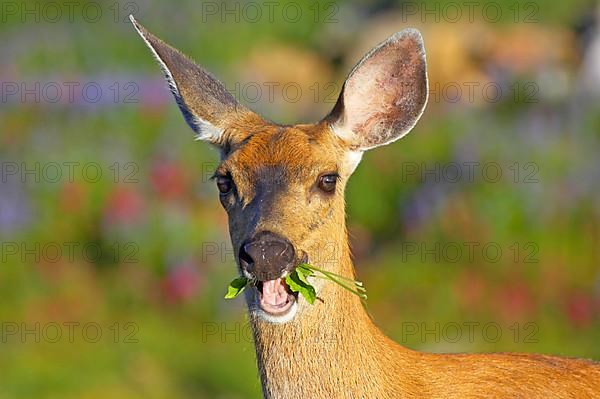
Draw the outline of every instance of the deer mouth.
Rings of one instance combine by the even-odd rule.
[[[284,278],[277,278],[277,279],[265,281],[261,281],[257,283],[258,296],[259,298],[258,304],[261,310],[270,316],[281,317],[290,314],[296,303],[296,296],[289,289]]]

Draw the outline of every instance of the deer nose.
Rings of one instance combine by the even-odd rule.
[[[281,277],[284,271],[291,271],[295,265],[295,253],[293,245],[286,239],[272,232],[265,231],[257,234],[251,239],[242,244],[239,255],[240,265],[244,270],[260,281],[274,280]]]

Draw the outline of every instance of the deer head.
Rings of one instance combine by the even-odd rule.
[[[247,290],[246,297],[251,313],[263,320],[278,323],[288,322],[312,311],[311,306],[287,290],[283,278],[301,262],[308,262],[338,273],[354,273],[341,259],[349,259],[344,206],[344,187],[360,161],[364,151],[393,142],[407,134],[415,125],[425,108],[428,93],[425,54],[422,38],[418,31],[409,29],[396,33],[364,56],[347,77],[338,100],[331,113],[318,123],[284,126],[266,120],[237,102],[215,78],[188,58],[150,33],[131,17],[132,22],[160,65],[183,116],[199,140],[208,141],[220,149],[221,161],[214,175],[221,204],[228,214],[230,235],[240,273],[259,282],[256,286]],[[317,280],[314,285],[319,296],[325,296],[323,285]]]

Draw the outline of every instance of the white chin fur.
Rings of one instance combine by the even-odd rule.
[[[297,301],[294,302],[288,312],[283,315],[279,316],[273,315],[266,312],[258,306],[255,307],[253,311],[258,317],[265,321],[276,324],[283,324],[293,320],[296,315],[298,306]]]

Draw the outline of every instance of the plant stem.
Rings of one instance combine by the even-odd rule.
[[[331,275],[337,278],[349,281],[357,285],[363,286],[361,282],[360,282],[344,276],[320,269],[311,265],[303,264],[302,266],[308,269],[322,273],[322,274]]]
[[[327,276],[325,273],[321,272],[325,275],[325,277],[315,274],[314,277],[320,278],[322,279],[331,281],[337,284],[341,287],[347,290],[363,299],[367,299],[366,293],[355,290],[348,286],[331,276]]]

